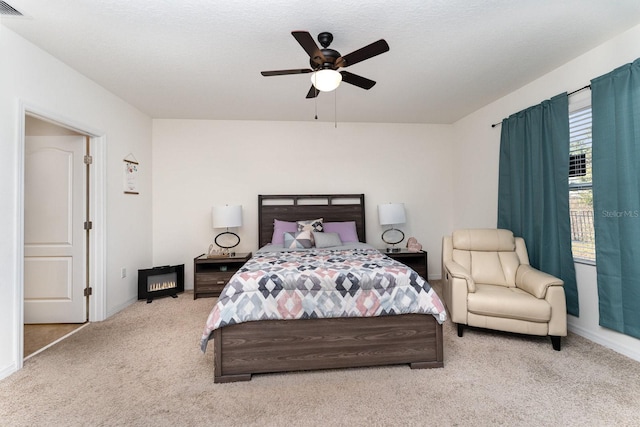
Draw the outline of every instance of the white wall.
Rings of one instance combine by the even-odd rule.
[[[17,307],[21,306],[20,294],[22,261],[19,257],[21,237],[21,150],[20,143],[21,103],[64,119],[85,129],[97,130],[106,146],[97,162],[104,165],[105,189],[108,206],[106,213],[106,262],[104,269],[106,280],[106,303],[103,316],[112,314],[137,299],[136,269],[151,262],[151,119],[0,24],[0,201],[0,301],[0,379],[17,370],[21,363],[16,357],[18,353],[20,322]],[[122,191],[123,185],[122,159],[132,152],[141,163],[140,196],[125,196]],[[129,273],[127,279],[120,279],[120,267],[126,267]]]
[[[257,250],[257,194],[365,193],[367,241],[377,247],[385,247],[380,238],[383,230],[377,222],[377,204],[389,202],[405,202],[408,222],[402,228],[407,237],[414,235],[428,252],[430,278],[440,278],[440,243],[442,234],[451,228],[452,211],[441,206],[451,206],[452,127],[447,125],[415,125],[338,123],[336,129],[332,123],[181,120],[153,120],[153,265],[185,264],[185,287],[193,288],[193,258],[205,252],[216,234],[211,227],[211,206],[240,203],[243,207],[243,226],[237,231],[242,239],[237,251],[245,252]]]
[[[632,29],[571,61],[520,89],[471,114],[454,125],[456,141],[455,152],[456,166],[454,212],[454,228],[485,226],[495,228],[497,221],[497,197],[500,127],[491,128],[490,124],[499,122],[511,114],[565,91],[570,92],[589,84],[590,80],[640,57],[640,25]],[[576,265],[581,317],[568,316],[570,330],[636,359],[640,361],[640,340],[598,326],[596,269],[592,266]],[[589,93],[584,91],[570,98],[570,105]]]

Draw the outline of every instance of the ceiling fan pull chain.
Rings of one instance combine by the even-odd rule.
[[[314,96],[315,114],[315,120],[319,119],[318,118],[317,111],[317,104],[318,90],[316,86],[316,82],[314,80],[313,88],[314,86],[315,98]],[[314,75],[314,79],[316,79],[317,78],[315,74]]]
[[[334,127],[337,128],[337,90],[334,90]]]

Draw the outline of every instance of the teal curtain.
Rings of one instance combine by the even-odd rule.
[[[515,235],[523,237],[527,245],[531,266],[560,278],[564,281],[568,313],[579,316],[578,295],[574,264],[571,246],[571,234],[569,210],[569,138],[568,95],[563,93],[532,107],[514,114],[503,120],[501,130],[498,200],[498,228],[510,229]]]
[[[624,65],[605,75],[592,80],[592,128],[594,217],[600,325],[640,339],[640,58],[632,63]]]

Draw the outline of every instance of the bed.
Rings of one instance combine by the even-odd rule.
[[[314,315],[281,319],[266,318],[261,320],[244,319],[239,315],[219,314],[238,298],[233,287],[239,287],[240,280],[257,281],[251,275],[269,265],[283,265],[296,269],[295,262],[306,257],[314,264],[322,257],[339,257],[341,264],[373,264],[398,263],[376,251],[360,247],[358,243],[348,244],[335,250],[331,248],[292,252],[282,251],[283,256],[291,257],[283,260],[268,248],[274,235],[274,221],[294,222],[321,217],[325,223],[354,222],[359,241],[366,242],[364,194],[340,194],[335,195],[258,195],[259,247],[268,250],[258,250],[252,259],[236,274],[245,276],[230,280],[209,317],[200,346],[204,352],[209,341],[213,339],[214,355],[214,382],[248,381],[255,374],[295,371],[407,364],[413,369],[443,367],[443,348],[442,323],[446,317],[443,305],[429,286],[410,269],[400,264],[391,267],[412,276],[413,287],[418,281],[424,290],[420,295],[435,299],[429,310],[430,314],[390,312],[364,317],[319,317]],[[364,256],[376,258],[372,262]]]

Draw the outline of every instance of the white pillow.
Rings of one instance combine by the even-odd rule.
[[[323,232],[323,218],[317,218],[319,219],[301,221],[297,221],[297,227],[298,231],[309,231],[310,233],[315,232]],[[311,241],[312,245],[315,245],[313,234],[309,234],[311,235]]]
[[[304,230],[313,231],[323,231],[323,218],[320,218],[312,220],[297,221],[298,232],[299,231],[306,231]]]

